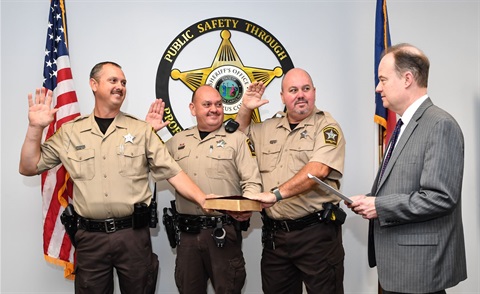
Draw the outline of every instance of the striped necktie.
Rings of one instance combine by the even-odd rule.
[[[380,182],[389,160],[393,152],[394,147],[399,135],[401,127],[403,123],[401,119],[399,119],[393,132],[390,141],[387,153],[382,164],[381,172],[377,183],[377,187]],[[369,222],[368,245],[368,259],[369,265],[372,269],[376,264],[376,259],[374,247],[374,220],[370,218]]]
[[[401,127],[403,123],[401,119],[399,119],[393,132],[392,135],[387,153],[382,164],[381,172],[379,178],[378,183],[381,179],[391,156],[400,132]]]

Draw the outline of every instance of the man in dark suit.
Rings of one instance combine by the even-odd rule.
[[[368,251],[369,263],[371,267],[377,266],[379,280],[383,293],[445,293],[445,289],[454,286],[467,278],[464,237],[461,210],[461,196],[464,162],[464,141],[462,131],[453,117],[443,110],[433,104],[427,93],[429,61],[423,52],[409,44],[400,44],[388,48],[379,65],[379,82],[375,90],[382,95],[383,105],[398,114],[403,124],[393,135],[386,151],[386,155],[378,172],[370,194],[353,196],[353,204],[346,204],[356,213],[370,221]]]

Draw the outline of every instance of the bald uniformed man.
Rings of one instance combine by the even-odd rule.
[[[166,142],[168,150],[180,166],[205,193],[228,196],[258,194],[261,190],[261,179],[254,152],[247,137],[240,131],[228,132],[223,126],[224,113],[222,98],[217,90],[207,85],[203,85],[194,92],[189,107],[191,113],[196,119],[198,125],[176,134]],[[176,193],[176,207],[179,214],[178,218],[180,233],[180,240],[177,250],[175,280],[180,293],[207,293],[207,283],[209,278],[216,293],[241,293],[246,278],[245,263],[241,247],[242,239],[239,221],[247,221],[252,212],[222,212],[214,211],[206,215],[201,206],[196,203],[181,197]],[[221,244],[222,239],[213,239],[214,231],[222,228],[226,231],[225,243]]]
[[[191,180],[171,157],[163,143],[152,128],[146,123],[120,111],[121,106],[126,96],[126,78],[120,66],[112,62],[102,62],[93,67],[90,74],[90,86],[95,96],[95,106],[92,113],[64,124],[53,136],[41,144],[42,130],[52,122],[58,109],[51,109],[52,91],[45,93],[43,89],[37,89],[34,98],[29,93],[29,125],[22,149],[19,170],[22,175],[31,176],[39,174],[62,163],[73,179],[74,189],[73,206],[79,218],[77,232],[74,237],[76,244],[75,293],[98,294],[113,293],[113,267],[118,275],[121,292],[133,294],[155,292],[158,269],[158,258],[152,251],[149,226],[145,218],[146,207],[150,204],[152,193],[149,187],[148,176],[150,172],[155,181],[167,179],[179,193],[202,207],[206,196]],[[142,209],[133,223],[134,205]]]
[[[344,168],[345,141],[341,128],[329,113],[315,108],[316,90],[309,74],[302,69],[294,68],[287,72],[282,81],[281,97],[287,112],[279,112],[276,117],[257,124],[250,124],[252,110],[269,102],[260,98],[265,88],[261,83],[252,83],[243,98],[243,103],[236,117],[242,130],[247,133],[254,143],[262,179],[264,192],[250,197],[273,205],[265,210],[263,216],[263,251],[261,263],[262,285],[264,293],[284,294],[302,293],[302,281],[309,293],[343,293],[344,255],[341,231],[341,216],[346,214],[338,208],[339,198],[320,189],[314,181],[308,178],[308,172],[338,189]],[[339,218],[335,220],[331,212]]]

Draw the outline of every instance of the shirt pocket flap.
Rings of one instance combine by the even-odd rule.
[[[212,153],[207,156],[210,158],[211,158],[219,160],[232,160],[233,158],[233,150],[231,149],[216,148]]]
[[[292,145],[289,149],[293,151],[312,151],[314,148],[314,141],[310,140],[302,139],[300,139]]]
[[[134,158],[139,156],[143,156],[145,153],[143,146],[133,146],[125,145],[124,147],[123,154],[125,157],[129,157]]]
[[[78,150],[74,152],[69,152],[67,156],[69,156],[67,157],[73,161],[78,162],[86,161],[95,157],[95,150],[93,149],[84,149],[82,150]]]
[[[189,157],[191,151],[189,150],[191,149],[179,149],[181,150],[177,150],[173,156],[173,157],[175,161],[179,161],[187,157]]]
[[[276,154],[280,152],[282,147],[281,144],[271,144],[264,146],[262,149],[262,153],[266,155],[272,154]]]

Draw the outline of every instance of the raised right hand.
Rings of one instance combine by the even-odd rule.
[[[145,121],[149,123],[154,129],[157,132],[166,126],[171,122],[167,121],[163,121],[163,117],[165,108],[165,102],[163,102],[163,100],[159,98],[160,99],[155,99],[155,100],[151,105],[145,119]]]
[[[269,100],[263,99],[262,98],[263,95],[266,87],[265,86],[262,82],[255,82],[251,84],[250,84],[242,98],[242,103],[247,109],[252,110],[257,108],[265,104],[269,103]]]
[[[55,114],[59,109],[51,108],[53,92],[49,89],[45,94],[45,90],[42,86],[42,88],[37,88],[35,92],[35,99],[34,101],[30,92],[28,96],[29,114],[28,112],[29,125],[33,127],[41,127],[42,129],[49,125],[55,118]]]

